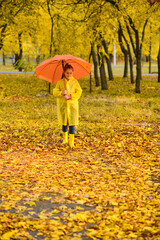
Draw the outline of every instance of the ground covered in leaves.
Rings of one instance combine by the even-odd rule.
[[[75,146],[73,150],[61,143],[61,132],[56,120],[56,99],[47,93],[47,83],[34,77],[26,76],[2,75],[0,84],[1,97],[0,106],[0,239],[4,240],[9,239],[62,239],[66,240],[73,239],[86,239],[123,240],[127,239],[148,240],[160,240],[160,180],[159,171],[160,161],[159,154],[160,138],[159,133],[160,107],[159,103],[160,88],[156,78],[146,77],[142,82],[142,94],[134,94],[134,86],[129,83],[128,79],[117,78],[109,84],[109,91],[103,91],[93,88],[93,93],[89,93],[88,78],[79,81],[84,91],[80,101],[80,124],[76,129]]]

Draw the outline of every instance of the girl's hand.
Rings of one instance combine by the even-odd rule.
[[[70,96],[66,95],[63,97],[67,100],[70,100],[71,98],[71,94]]]
[[[65,90],[60,94],[64,96],[67,95],[67,90]]]

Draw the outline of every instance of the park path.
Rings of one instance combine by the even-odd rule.
[[[146,76],[157,76],[158,74],[157,66],[152,66],[152,70],[153,72],[149,74],[149,73],[146,72],[146,68],[147,70],[148,66],[142,66],[142,70],[144,70],[144,73],[141,75]],[[117,66],[112,66],[113,72],[115,76],[123,75],[123,72],[124,66],[116,65]],[[30,75],[30,74],[32,75],[36,73],[34,71],[30,72],[20,72],[16,70],[14,71],[0,71],[0,74],[25,74]],[[106,68],[106,73],[107,71],[107,66]],[[92,74],[93,76],[93,73]]]
[[[34,74],[34,72],[25,72],[11,71],[0,71],[0,74]]]

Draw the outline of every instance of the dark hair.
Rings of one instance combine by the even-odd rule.
[[[63,69],[64,73],[67,69],[72,69],[72,72],[74,70],[72,66],[73,65],[71,65],[67,63],[67,65],[66,63]]]

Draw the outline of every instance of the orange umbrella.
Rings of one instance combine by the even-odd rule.
[[[64,67],[66,63],[71,64],[74,69],[73,76],[77,80],[90,74],[91,68],[91,64],[84,60],[80,58],[75,57],[71,55],[57,55],[45,61],[44,61],[37,66],[35,70],[36,70],[36,77],[39,78],[43,79],[51,83],[56,82],[62,78],[63,69],[63,65]]]

